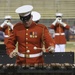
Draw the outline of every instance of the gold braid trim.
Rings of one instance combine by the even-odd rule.
[[[10,27],[8,25],[8,36],[10,36]]]

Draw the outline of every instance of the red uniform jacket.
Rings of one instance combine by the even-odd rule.
[[[24,54],[36,54],[42,52],[42,50],[40,49],[36,49],[35,51],[34,47],[41,48],[43,47],[41,45],[42,41],[42,35],[44,34],[44,38],[46,46],[47,47],[52,46],[50,45],[54,46],[55,44],[53,40],[50,35],[50,33],[49,33],[47,28],[46,27],[46,26],[39,24],[39,25],[33,22],[32,23],[30,27],[29,28],[25,28],[23,24],[24,23],[19,22],[21,23],[17,23],[14,27],[12,35],[11,35],[7,45],[7,53],[9,54],[15,49],[15,45],[17,41],[18,43],[18,52]],[[26,64],[27,62],[27,64],[42,63],[43,61],[43,57],[42,56],[33,58],[24,58],[26,57],[23,58],[19,56],[17,56],[17,62],[16,60],[17,64]],[[44,28],[44,32],[43,31]]]
[[[57,25],[53,25],[53,23],[50,27],[52,30],[53,28],[55,32],[55,36],[54,39],[56,44],[66,44],[65,31],[65,29],[69,29],[70,27],[70,26],[66,24],[66,26],[65,27],[58,23],[55,24]]]
[[[4,44],[6,45],[9,37],[12,31],[12,30],[9,26],[5,25],[4,27],[0,27],[0,31],[3,31],[4,33]]]

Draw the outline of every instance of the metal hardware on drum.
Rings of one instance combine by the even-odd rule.
[[[26,64],[19,65],[15,64],[6,64],[4,65],[0,64],[0,73],[4,73],[11,74],[9,73],[13,74],[13,73],[17,74],[21,73],[19,74],[33,73],[49,73],[47,74],[52,73],[61,73],[59,74],[64,73],[69,73],[67,74],[71,73],[70,74],[72,73],[72,75],[73,75],[74,72],[75,75],[75,65],[74,64],[64,63],[63,64],[57,63],[53,63],[49,64],[43,63],[44,64],[38,63],[40,64],[32,64],[34,65]]]

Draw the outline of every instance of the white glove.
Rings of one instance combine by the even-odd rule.
[[[60,21],[59,22],[60,24],[65,27],[66,25],[64,22]]]
[[[47,48],[49,52],[54,52],[54,46],[51,46]]]
[[[62,18],[58,17],[58,22],[57,20],[58,24],[60,22],[62,22]]]
[[[9,22],[8,21],[7,25],[10,26],[11,29],[13,29],[13,25]]]
[[[7,23],[7,20],[5,20],[0,26],[1,27],[3,28]]]
[[[56,20],[52,23],[55,27],[55,25],[58,21],[58,18],[56,18]]]
[[[16,50],[12,50],[14,51],[10,53],[9,57],[12,58],[16,56],[17,56],[18,51]]]

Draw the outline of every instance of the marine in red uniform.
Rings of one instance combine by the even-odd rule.
[[[4,44],[6,45],[9,37],[13,29],[13,24],[11,24],[11,16],[7,15],[6,17],[5,15],[5,20],[0,26],[0,31],[3,31],[4,37]]]
[[[43,52],[41,43],[44,41],[45,41],[46,48],[48,48],[48,50],[54,50],[54,46],[55,44],[52,38],[51,37],[51,36],[46,26],[41,24],[38,25],[38,24],[33,21],[32,22],[32,17],[31,12],[33,8],[31,5],[26,5],[22,6],[16,9],[16,13],[18,13],[20,17],[21,21],[21,22],[18,23],[14,26],[12,35],[11,35],[7,44],[7,52],[10,58],[12,58],[17,54],[17,56],[16,63],[20,65],[25,64],[34,64],[43,63]],[[15,48],[17,47],[15,45],[17,41],[18,43],[18,52],[16,52]]]
[[[32,17],[33,15],[32,19],[34,22],[39,23],[39,22],[41,18],[41,14],[39,12],[33,11],[31,13]]]
[[[54,38],[55,42],[56,45],[55,46],[55,52],[65,52],[65,44],[66,44],[65,31],[66,29],[69,30],[70,26],[67,24],[63,22],[62,21],[62,13],[56,13],[56,20],[51,24],[50,28],[53,29],[54,29],[55,33],[54,35],[56,36]]]

